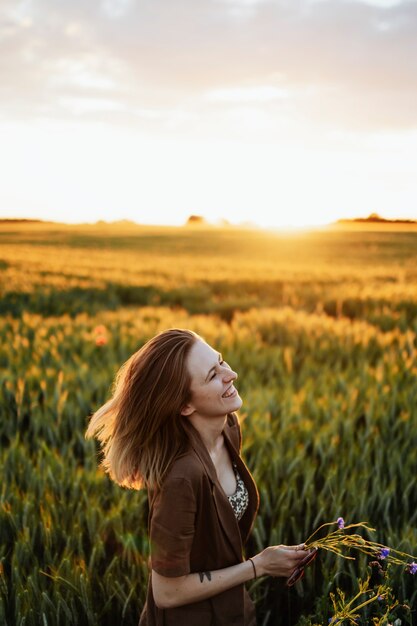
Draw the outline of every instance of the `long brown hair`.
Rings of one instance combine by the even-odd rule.
[[[200,336],[190,330],[174,328],[160,332],[147,342],[124,363],[117,373],[113,384],[112,397],[92,415],[85,434],[86,438],[96,437],[100,442],[104,454],[101,465],[114,481],[123,486],[138,489],[145,487],[153,489],[160,486],[165,473],[175,456],[184,448],[188,440],[183,424],[181,411],[190,399],[190,378],[186,365],[186,359],[193,344]]]

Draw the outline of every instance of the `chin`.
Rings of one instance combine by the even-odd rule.
[[[243,403],[242,399],[238,396],[235,400],[234,404],[234,408],[230,410],[233,412],[237,411],[241,408]]]

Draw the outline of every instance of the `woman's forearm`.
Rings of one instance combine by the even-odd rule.
[[[209,598],[238,585],[246,582],[254,578],[256,573],[257,577],[268,575],[288,578],[298,566],[311,552],[304,550],[304,543],[294,546],[279,545],[267,547],[260,553],[241,563],[219,570],[194,573],[179,577],[172,578],[163,576],[152,570],[152,584],[154,599],[157,606],[162,609],[177,607]]]
[[[254,569],[252,564],[249,560],[223,569],[189,574],[185,576],[170,578],[163,576],[152,570],[152,586],[155,603],[161,609],[171,608],[210,598],[222,592],[238,585],[246,582],[254,578]]]

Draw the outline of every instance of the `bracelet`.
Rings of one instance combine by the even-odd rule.
[[[257,574],[254,562],[253,562],[252,558],[247,559],[251,562],[253,568],[254,574],[254,578],[257,579]]]

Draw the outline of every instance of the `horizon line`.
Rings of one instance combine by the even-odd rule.
[[[286,224],[276,225],[264,225],[248,220],[238,223],[231,222],[225,218],[221,218],[213,222],[203,215],[191,214],[182,224],[162,223],[145,223],[127,218],[112,220],[99,219],[94,221],[74,222],[70,222],[31,217],[0,217],[0,224],[15,223],[58,224],[66,226],[106,226],[127,225],[129,224],[141,227],[195,227],[200,228],[204,227],[217,228],[242,228],[246,229],[250,228],[258,230],[298,230],[320,228],[348,224],[356,224],[371,225],[382,224],[393,225],[397,224],[402,225],[413,225],[417,224],[417,219],[407,218],[386,218],[376,213],[370,213],[367,217],[339,218],[325,223],[315,224],[310,223],[301,225]]]

